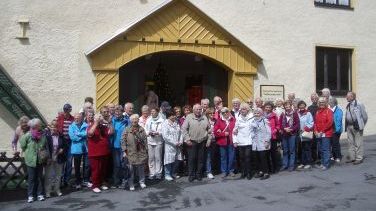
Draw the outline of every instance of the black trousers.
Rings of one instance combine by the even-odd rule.
[[[312,143],[311,146],[312,159],[313,163],[315,163],[321,159],[320,156],[318,149],[318,145],[317,143],[318,141],[316,137],[314,136],[316,135],[313,135],[313,139],[311,143]]]
[[[269,173],[268,168],[268,158],[267,156],[269,152],[269,150],[265,150],[263,151],[255,151],[255,153],[254,153],[256,157],[258,167],[258,171],[260,171],[264,173]]]
[[[188,155],[188,172],[189,176],[193,176],[202,177],[203,169],[205,161],[205,146],[206,142],[204,141],[200,143],[198,143],[194,141],[192,141],[192,145],[187,147]]]
[[[331,139],[332,153],[333,158],[336,159],[342,159],[341,149],[340,142],[339,143],[340,139],[340,135],[342,134],[339,134],[333,133],[333,135]]]
[[[80,185],[82,183],[81,170],[81,160],[83,163],[83,178],[85,182],[88,182],[90,177],[90,169],[89,167],[87,154],[74,154],[73,156],[75,173],[76,185]]]
[[[239,152],[239,159],[240,167],[241,165],[240,171],[242,174],[242,176],[252,175],[251,168],[251,163],[252,157],[251,159],[252,153],[252,145],[248,145],[246,146],[239,146],[237,147]]]
[[[270,155],[271,160],[270,161],[270,171],[271,173],[275,173],[279,171],[281,166],[281,155],[280,150],[278,146],[279,140],[271,140],[271,144]]]

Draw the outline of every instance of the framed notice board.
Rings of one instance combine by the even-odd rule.
[[[284,99],[285,94],[284,85],[260,85],[260,97],[265,101],[270,101],[274,102],[275,100],[279,98]]]

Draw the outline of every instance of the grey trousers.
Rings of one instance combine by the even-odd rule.
[[[348,156],[349,160],[362,160],[364,155],[363,133],[363,131],[355,130],[353,126],[352,125],[348,125],[350,126],[347,126],[347,132],[348,152]]]
[[[129,187],[134,187],[134,183],[135,173],[137,173],[140,185],[145,183],[145,177],[144,164],[140,164],[142,165],[128,165],[129,170],[129,174],[128,183]]]
[[[56,193],[60,193],[60,179],[62,175],[63,165],[64,164],[60,164],[55,161],[53,161],[45,167],[45,190],[46,194],[50,194],[52,192],[50,191],[55,191]],[[54,187],[54,189],[51,188]]]
[[[34,167],[27,166],[28,180],[28,187],[27,194],[28,192],[28,197],[34,197],[44,195],[43,173],[43,166],[38,164],[36,165],[38,166]]]

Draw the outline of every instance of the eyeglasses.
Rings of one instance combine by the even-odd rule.
[[[249,104],[253,104],[253,102],[251,101],[246,102]]]

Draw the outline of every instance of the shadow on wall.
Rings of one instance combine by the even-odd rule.
[[[1,103],[0,105],[0,120],[2,120],[11,128],[15,130],[17,126],[18,122],[18,120],[4,107]]]
[[[258,74],[256,75],[261,75],[267,79],[268,79],[268,75],[263,62],[261,62],[258,67],[258,72],[257,70]]]
[[[143,4],[147,4],[148,2],[148,0],[140,0],[140,3]]]

